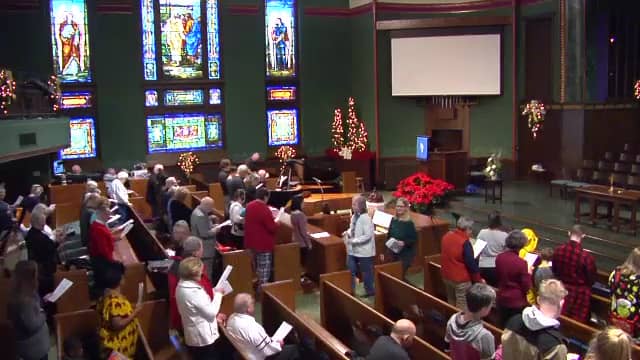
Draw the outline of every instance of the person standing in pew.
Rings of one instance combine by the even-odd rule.
[[[488,228],[482,230],[478,233],[477,238],[488,243],[482,250],[479,256],[479,266],[481,275],[489,285],[496,287],[498,286],[498,282],[496,272],[496,257],[505,250],[505,241],[507,236],[507,232],[503,231],[501,217],[499,211],[492,211],[488,217]]]
[[[183,257],[183,243],[188,237],[192,235],[189,224],[185,220],[180,220],[173,225],[172,231],[171,242],[169,246],[174,252],[175,254],[168,254]]]
[[[491,332],[484,328],[482,319],[490,313],[496,298],[495,290],[489,285],[480,283],[476,283],[470,287],[466,294],[467,310],[462,311],[452,315],[447,324],[446,330],[445,341],[450,344],[451,356],[452,360],[469,360],[473,359],[484,360],[490,360],[494,358],[495,350],[495,339]]]
[[[382,336],[377,339],[371,348],[369,353],[366,357],[366,360],[409,360],[410,358],[406,350],[408,348],[412,346],[416,332],[416,327],[410,320],[404,319],[400,319],[393,325],[390,336]]]
[[[262,360],[266,359],[281,360],[298,359],[299,353],[296,347],[292,345],[284,345],[284,341],[274,341],[266,332],[262,325],[255,320],[255,300],[250,294],[244,293],[239,293],[234,300],[234,313],[229,316],[226,327],[231,336],[238,342],[249,356],[248,360]]]
[[[117,212],[121,217],[118,221],[118,223],[122,223],[126,222],[129,218],[129,206],[131,206],[129,199],[129,194],[128,190],[125,186],[125,184],[128,180],[128,173],[124,171],[120,171],[117,175],[115,179],[111,182],[111,194],[112,198],[116,203],[118,207]]]
[[[518,256],[520,249],[526,244],[527,240],[526,236],[519,230],[514,230],[509,233],[505,241],[507,250],[496,257],[496,273],[498,281],[497,304],[502,318],[502,322],[505,323],[514,315],[521,313],[523,309],[529,305],[527,298],[527,293],[532,285],[532,269],[528,266],[527,262]]]
[[[169,201],[168,208],[168,212],[171,228],[178,221],[183,220],[189,222],[191,218],[192,211],[185,203],[190,193],[186,187],[178,187],[175,191],[173,198]]]
[[[7,309],[7,316],[13,328],[13,334],[16,340],[16,351],[20,358],[26,360],[47,360],[50,346],[50,337],[46,314],[41,305],[41,299],[38,295],[38,290],[39,286],[38,281],[38,265],[33,261],[28,261],[22,260],[17,263],[13,275],[11,296],[8,300]]]
[[[347,267],[351,273],[351,286],[353,294],[356,295],[356,278],[359,271],[362,275],[365,289],[365,296],[370,297],[375,296],[374,279],[374,267],[375,248],[374,227],[371,219],[368,214],[365,196],[358,195],[352,198],[352,215],[349,228],[342,234],[347,250]]]
[[[560,322],[556,319],[560,317],[567,291],[561,282],[554,279],[542,281],[538,292],[537,305],[525,308],[521,314],[514,315],[506,324],[501,340],[500,356],[495,357],[506,360],[531,359],[560,360],[566,360],[568,352],[566,340],[559,330]]]
[[[632,341],[627,333],[615,327],[609,327],[600,331],[594,336],[589,345],[589,349],[585,358],[585,360],[627,360],[632,359]]]
[[[611,294],[610,324],[614,325],[623,330],[633,337],[640,337],[640,248],[636,247],[631,252],[624,263],[612,271],[609,277],[608,283]]]
[[[146,201],[152,209],[152,214],[153,218],[158,218],[161,216],[161,212],[163,188],[166,179],[166,175],[164,173],[164,168],[162,164],[155,164],[152,173],[148,179],[146,197]]]
[[[173,262],[167,273],[168,277],[169,304],[170,320],[171,327],[182,334],[182,321],[178,309],[175,296],[177,287],[179,280],[179,266],[182,259],[192,257],[201,258],[203,254],[203,243],[198,237],[190,236],[182,243],[182,253],[171,258]],[[206,264],[202,270],[202,275],[198,282],[211,299],[214,297],[212,283],[207,273]],[[220,315],[219,320],[224,320]]]
[[[225,202],[229,202],[229,197],[234,194],[230,194],[227,188],[227,179],[231,171],[231,163],[230,159],[225,158],[221,159],[219,163],[218,180],[221,186],[223,194],[225,198]]]
[[[233,195],[232,201],[229,207],[229,218],[232,223],[232,226],[230,232],[231,243],[238,249],[244,249],[244,235],[245,213],[245,189],[237,189]]]
[[[176,302],[183,326],[185,343],[193,360],[215,360],[220,358],[216,346],[216,341],[219,337],[217,318],[221,305],[223,294],[222,290],[214,289],[212,299],[200,283],[204,266],[201,260],[195,257],[189,257],[181,261],[178,270],[180,278],[176,291]]]
[[[405,198],[399,198],[396,202],[396,214],[390,224],[388,232],[388,239],[393,238],[398,241],[400,248],[399,252],[389,251],[394,262],[395,261],[401,261],[402,264],[403,278],[406,282],[406,274],[408,269],[412,264],[416,254],[416,247],[415,245],[418,237],[414,223],[411,218],[410,213],[410,202]]]
[[[245,219],[245,248],[251,251],[255,271],[258,279],[257,292],[260,293],[262,285],[270,281],[272,272],[273,257],[273,253],[276,241],[276,234],[279,220],[275,219],[267,203],[269,198],[269,190],[261,186],[256,193],[257,198],[249,203],[246,208]]]
[[[142,309],[142,304],[139,303],[133,306],[120,290],[124,280],[125,266],[121,263],[115,262],[111,262],[104,268],[104,272],[101,277],[105,287],[103,296],[98,301],[96,305],[96,311],[98,315],[98,335],[100,339],[100,352],[103,359],[106,359],[114,350],[132,360],[135,356],[138,337],[138,331],[136,317]]]
[[[307,267],[307,260],[312,247],[312,238],[307,229],[307,215],[302,211],[303,207],[304,198],[301,194],[293,197],[291,201],[291,212],[290,219],[292,227],[292,242],[300,244],[300,255],[301,265],[306,271]]]
[[[238,189],[245,189],[245,185],[244,180],[249,174],[249,168],[243,164],[238,166],[236,172],[231,172],[228,177],[226,181],[226,187],[229,194],[235,194]]]
[[[81,207],[80,217],[79,221],[80,233],[81,242],[83,246],[87,247],[89,244],[89,229],[91,224],[95,221],[96,215],[96,210],[102,200],[100,194],[88,193]]]
[[[29,260],[35,261],[38,265],[38,270],[39,277],[38,281],[39,287],[39,295],[43,297],[54,290],[54,277],[59,261],[57,249],[64,242],[65,238],[63,233],[59,231],[55,232],[55,237],[53,240],[43,231],[46,224],[46,216],[43,212],[39,211],[32,214],[31,221],[31,226],[25,239]]]
[[[472,233],[473,221],[463,216],[457,220],[457,228],[448,232],[442,237],[441,244],[441,271],[447,294],[447,302],[452,305],[463,311],[466,309],[466,291],[471,287],[472,283],[481,282],[485,282],[480,275],[479,268],[473,253],[473,249],[469,238]]]
[[[13,211],[12,206],[5,201],[6,193],[6,189],[3,184],[0,184],[0,234],[5,231],[7,231],[11,229],[13,225]]]
[[[584,323],[588,322],[590,315],[590,310],[591,288],[596,279],[597,273],[596,265],[593,256],[583,249],[582,243],[585,233],[580,225],[574,225],[569,233],[569,241],[555,249],[552,261],[552,269],[555,277],[565,285],[568,291],[568,295],[562,310],[562,314]]]
[[[204,250],[202,259],[207,269],[216,273],[220,272],[217,265],[216,236],[221,228],[215,226],[217,219],[213,214],[214,206],[214,200],[208,196],[203,198],[202,197],[200,204],[192,211],[190,221],[192,234],[202,239]],[[214,224],[214,219],[216,220]]]
[[[95,282],[97,290],[100,291],[106,286],[103,282],[103,276],[108,267],[114,260],[115,236],[118,233],[114,233],[105,225],[111,215],[109,207],[109,201],[103,198],[96,210],[96,218],[89,228],[89,253],[94,274]]]

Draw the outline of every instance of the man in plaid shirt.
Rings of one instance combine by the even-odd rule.
[[[552,269],[554,274],[557,279],[561,280],[568,291],[568,295],[565,299],[562,314],[583,322],[589,321],[590,308],[591,288],[595,280],[597,271],[594,258],[583,249],[581,244],[582,240],[585,235],[580,225],[574,225],[569,233],[569,241],[555,249],[552,260]]]

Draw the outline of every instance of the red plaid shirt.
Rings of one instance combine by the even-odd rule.
[[[566,243],[556,248],[553,255],[552,263],[552,267],[555,277],[563,282],[569,293],[565,300],[562,314],[580,321],[587,321],[589,317],[590,307],[591,287],[595,280],[597,272],[594,258],[583,249],[580,243],[571,240]]]

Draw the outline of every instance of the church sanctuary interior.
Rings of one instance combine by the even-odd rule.
[[[0,11],[0,357],[7,360],[182,359],[306,360],[537,359],[640,360],[640,109],[640,2],[631,0],[1,0]]]

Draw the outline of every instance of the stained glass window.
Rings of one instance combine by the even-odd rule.
[[[84,117],[80,118],[72,118],[70,121],[70,147],[67,148],[60,151],[60,157],[63,159],[91,158],[96,156],[96,149],[95,128],[94,119],[91,117]]]
[[[181,106],[196,105],[200,105],[204,104],[204,91],[199,89],[194,89],[192,90],[166,90],[164,93],[164,105],[169,106]]]
[[[267,100],[272,101],[296,101],[296,86],[267,86]]]
[[[146,80],[157,80],[157,75],[156,65],[155,38],[154,11],[153,0],[142,0],[141,3],[142,28],[143,54],[144,78]]]
[[[145,93],[145,106],[148,107],[154,107],[158,106],[158,94],[157,90],[146,90]]]
[[[189,150],[201,150],[222,147],[222,115],[218,113],[208,115],[197,113],[195,114],[176,114],[154,115],[147,117],[147,127],[148,149],[149,153],[164,152],[173,152]]]
[[[86,5],[84,0],[50,0],[50,9],[52,49],[54,72],[61,82],[66,83],[90,82],[92,79],[90,65],[89,36],[88,30]]]
[[[295,0],[265,0],[266,48],[266,73],[267,77],[294,77],[296,74],[296,55]]]
[[[222,93],[220,88],[213,88],[209,89],[209,104],[212,105],[218,105],[222,104]]]
[[[295,145],[299,143],[298,122],[298,113],[297,109],[279,109],[277,110],[267,110],[267,117],[268,141],[268,146],[291,145]]]
[[[220,79],[220,56],[219,33],[218,1],[219,0],[207,0],[207,14],[208,50],[208,75],[209,79]]]
[[[187,79],[202,78],[203,74],[202,63],[202,57],[201,4],[200,0],[160,0],[161,41],[162,45],[162,61],[163,71],[166,77],[176,79]]]
[[[92,95],[89,91],[84,92],[62,92],[60,98],[61,109],[66,110],[70,109],[83,108],[89,108],[93,105],[92,102]]]

